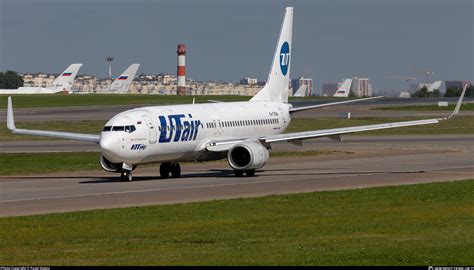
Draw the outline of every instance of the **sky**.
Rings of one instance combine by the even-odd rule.
[[[200,81],[238,81],[245,76],[265,80],[269,71],[285,8],[294,6],[293,38],[291,56],[291,78],[308,77],[313,79],[315,88],[319,93],[323,83],[340,81],[348,76],[369,77],[375,91],[400,91],[407,88],[404,77],[415,77],[417,82],[425,83],[427,71],[432,73],[428,80],[474,80],[474,0],[340,0],[286,1],[254,0],[186,0],[163,1],[155,0],[0,0],[0,70],[14,70],[20,72],[60,73],[72,62],[84,63],[80,72],[103,77],[108,75],[108,66],[104,57],[113,55],[113,76],[117,75],[132,63],[141,63],[139,73],[153,74],[162,73],[176,74],[176,48],[178,43],[185,43],[187,51],[186,60],[187,76]]]

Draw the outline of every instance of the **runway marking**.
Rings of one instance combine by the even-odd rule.
[[[180,190],[194,189],[209,188],[244,185],[261,184],[287,182],[297,181],[318,180],[313,177],[310,178],[296,179],[275,180],[256,182],[241,182],[225,184],[207,185],[188,187],[165,188],[149,189],[144,190],[124,191],[111,192],[92,194],[86,194],[66,196],[58,196],[38,198],[21,199],[0,201],[0,203],[20,202],[27,201],[41,200],[70,198],[85,197],[94,196],[111,195],[133,193],[138,193],[159,191]],[[392,173],[392,172],[378,172],[374,173],[356,173],[350,175],[352,176],[359,176],[382,175]],[[337,175],[328,177],[326,175],[325,179],[330,178],[330,179],[335,178],[348,177],[347,173],[342,175]],[[419,171],[414,172],[408,172],[411,173],[423,173]]]

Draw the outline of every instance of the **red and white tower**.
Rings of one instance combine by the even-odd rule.
[[[177,95],[186,95],[186,83],[185,78],[186,80],[185,61],[185,56],[186,52],[185,45],[183,44],[178,44],[177,51],[178,56],[177,63]]]

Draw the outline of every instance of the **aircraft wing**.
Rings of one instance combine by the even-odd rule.
[[[420,120],[399,122],[380,124],[360,126],[341,128],[313,131],[290,133],[275,135],[266,136],[260,139],[262,141],[266,143],[278,142],[285,141],[292,141],[308,139],[323,137],[333,136],[352,133],[366,131],[385,129],[391,128],[412,126],[430,124],[434,124],[439,123],[439,119],[428,119],[424,120]]]
[[[64,132],[50,131],[40,130],[18,129],[15,127],[13,111],[11,97],[8,97],[7,123],[8,129],[12,131],[13,134],[29,135],[40,136],[60,138],[75,140],[92,142],[99,143],[100,139],[100,135],[88,134],[78,133]]]
[[[454,110],[450,116],[443,118],[439,118],[418,120],[397,122],[369,125],[350,127],[330,129],[310,131],[263,136],[251,138],[247,138],[227,140],[218,140],[209,142],[205,148],[209,151],[218,152],[227,151],[236,144],[248,141],[258,141],[263,144],[268,144],[276,142],[292,142],[297,144],[301,144],[302,140],[324,137],[331,137],[346,134],[360,132],[402,127],[432,124],[436,124],[441,121],[450,119],[459,113],[463,98],[467,88],[467,84],[460,97]]]
[[[364,101],[381,98],[384,96],[376,96],[378,97],[374,97],[357,99],[342,101],[329,103],[314,105],[307,106],[294,108],[291,108],[290,111],[292,113],[300,111],[313,109],[323,107],[337,105],[356,102],[363,101]]]

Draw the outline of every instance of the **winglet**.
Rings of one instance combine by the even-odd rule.
[[[462,105],[463,99],[466,91],[469,84],[466,84],[461,94],[454,110],[450,116],[443,118],[438,119],[441,120],[447,120],[453,117],[459,113],[461,105]]]
[[[8,98],[8,102],[7,119],[7,126],[9,130],[14,131],[16,128],[14,122],[13,108],[12,107],[11,96],[9,96]]]

